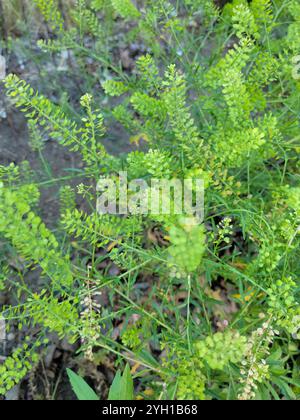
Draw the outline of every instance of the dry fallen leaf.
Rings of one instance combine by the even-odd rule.
[[[124,69],[126,69],[126,70],[134,68],[135,63],[133,59],[130,56],[130,51],[127,49],[123,50],[120,53],[121,62]]]
[[[152,243],[154,243],[162,247],[170,245],[169,244],[168,237],[164,235],[164,234],[159,227],[154,227],[150,229],[149,229],[147,233],[147,239]]]

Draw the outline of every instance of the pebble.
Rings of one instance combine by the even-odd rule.
[[[0,342],[6,340],[6,324],[4,319],[0,319]]]
[[[4,56],[0,55],[0,80],[3,80],[6,76],[6,60]]]

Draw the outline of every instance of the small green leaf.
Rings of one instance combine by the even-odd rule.
[[[85,380],[71,370],[67,368],[67,373],[69,378],[74,392],[79,400],[91,401],[95,401],[100,399],[90,386],[87,384]]]
[[[133,380],[130,372],[130,368],[128,364],[127,364],[123,374],[122,376],[120,371],[118,371],[115,377],[112,385],[110,389],[108,400],[133,400],[134,398],[134,389]]]

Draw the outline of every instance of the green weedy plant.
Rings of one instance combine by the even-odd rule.
[[[299,233],[300,217],[299,156],[299,80],[293,77],[294,57],[299,54],[300,15],[298,2],[294,0],[233,0],[220,9],[210,0],[171,2],[162,0],[141,2],[104,0],[78,1],[71,14],[71,25],[65,24],[56,1],[37,0],[36,4],[53,31],[52,39],[39,42],[40,47],[53,53],[71,49],[79,67],[88,56],[100,64],[103,95],[115,98],[99,110],[99,83],[81,98],[78,112],[70,115],[13,74],[3,80],[7,94],[28,119],[36,150],[42,153],[39,134],[41,130],[65,147],[82,155],[84,168],[78,171],[77,194],[86,201],[89,211],[76,208],[76,197],[64,179],[27,184],[16,166],[0,167],[0,234],[7,244],[6,253],[17,252],[26,262],[26,268],[13,275],[8,272],[1,281],[20,294],[20,304],[2,309],[2,316],[9,324],[18,320],[20,329],[39,324],[42,337],[50,330],[72,341],[80,340],[82,353],[90,360],[95,360],[95,349],[102,347],[118,363],[126,361],[142,367],[135,375],[141,380],[141,397],[147,398],[147,389],[155,399],[298,399],[300,386],[298,357],[299,287]],[[99,177],[108,175],[118,182],[118,171],[127,171],[129,179],[204,179],[206,197],[204,222],[198,225],[177,214],[163,215],[150,214],[121,217],[98,214],[96,210],[96,185]],[[45,226],[38,215],[39,188],[45,184],[59,183],[61,190],[61,217],[54,233]],[[100,141],[116,120],[139,149],[125,155],[111,156]],[[124,69],[115,54],[121,31],[123,46],[137,40],[146,46],[147,53],[137,57],[134,70]],[[18,375],[10,362],[5,367],[7,382],[0,387],[3,394],[29,371],[19,361]],[[42,268],[43,284],[37,292],[26,283],[26,271],[37,266]],[[104,290],[108,292],[110,307],[100,306],[96,299]],[[124,320],[120,340],[115,339],[114,330],[120,319]],[[153,355],[152,348],[163,350],[161,357]],[[143,288],[145,278],[151,280],[146,292]],[[220,286],[227,296],[221,302]]]
[[[5,395],[7,391],[11,389],[21,381],[27,373],[31,370],[33,366],[39,359],[38,353],[36,353],[34,349],[30,349],[28,344],[24,344],[22,347],[15,350],[10,357],[8,357],[5,361],[0,367],[0,372],[1,376],[0,383],[0,394]]]
[[[130,372],[130,368],[128,364],[127,364],[123,373],[123,375],[119,370],[117,373],[110,388],[108,400],[134,400],[134,392],[133,379]],[[85,400],[92,401],[99,400],[99,398],[96,394],[91,388],[85,381],[84,379],[71,370],[67,368],[67,373],[71,383],[74,392],[79,400]]]

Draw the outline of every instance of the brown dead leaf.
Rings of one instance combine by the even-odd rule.
[[[130,57],[130,51],[127,49],[125,49],[120,52],[120,56],[122,65],[125,70],[129,70],[134,68],[135,64],[134,60]]]
[[[111,243],[107,248],[107,252],[109,253],[120,243],[117,241],[115,241]]]
[[[147,238],[149,242],[156,244],[162,247],[169,246],[170,243],[169,242],[164,234],[160,228],[156,226],[148,230],[147,234]]]
[[[213,289],[207,287],[205,290],[207,296],[213,299],[217,302],[212,305],[212,310],[214,317],[214,322],[218,329],[222,331],[226,329],[233,315],[238,312],[239,309],[237,303],[231,300],[233,286],[229,284],[224,281],[222,281],[219,287],[213,290]]]

